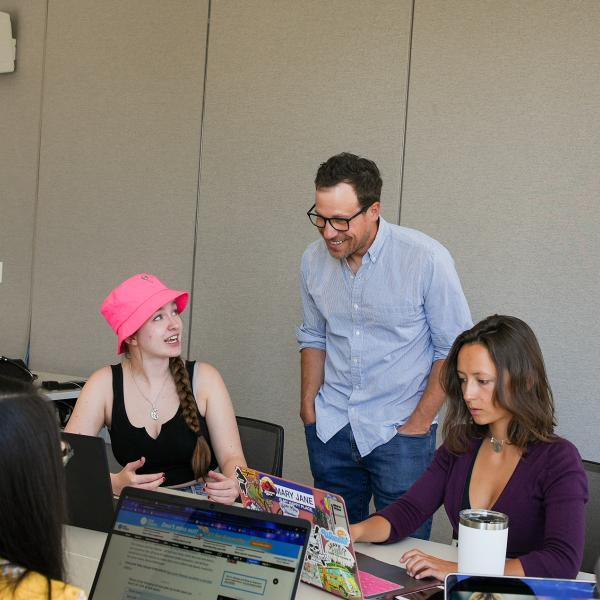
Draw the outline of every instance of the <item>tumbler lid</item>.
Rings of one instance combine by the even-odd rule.
[[[459,520],[461,525],[476,529],[493,530],[502,530],[507,528],[509,519],[507,515],[500,512],[483,509],[465,509],[459,512]]]

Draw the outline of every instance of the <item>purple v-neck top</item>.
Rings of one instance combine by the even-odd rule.
[[[573,443],[558,437],[554,443],[531,443],[492,509],[507,514],[509,518],[507,558],[519,558],[527,576],[574,578],[581,567],[585,534],[585,505],[588,496],[587,479],[579,453]],[[457,538],[459,516],[466,482],[482,440],[474,440],[469,451],[461,455],[452,454],[443,446],[438,449],[429,468],[403,496],[377,514],[387,519],[393,525],[387,544],[405,538],[428,518],[443,504]]]

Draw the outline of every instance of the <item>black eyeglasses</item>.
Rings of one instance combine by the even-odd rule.
[[[335,217],[329,218],[324,217],[314,212],[312,212],[316,205],[313,205],[306,213],[313,225],[320,229],[324,229],[328,221],[331,227],[337,231],[348,231],[350,227],[350,221],[367,211],[369,207],[363,207],[354,215],[348,218]]]

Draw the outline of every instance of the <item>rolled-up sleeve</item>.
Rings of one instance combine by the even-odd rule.
[[[426,284],[424,303],[425,312],[431,334],[431,338],[434,351],[434,361],[446,358],[454,341],[459,334],[472,327],[473,323],[468,305],[451,254],[441,245],[430,255],[429,268],[429,280]]]
[[[325,351],[326,347],[326,322],[323,316],[317,307],[309,291],[306,279],[304,260],[303,262],[300,274],[300,288],[303,311],[303,320],[296,330],[296,335],[300,351],[306,348],[315,348]]]

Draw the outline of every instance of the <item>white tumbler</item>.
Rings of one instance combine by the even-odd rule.
[[[503,575],[505,566],[508,531],[508,516],[503,513],[482,509],[466,509],[459,512],[458,561],[458,569],[459,573],[482,575]]]

